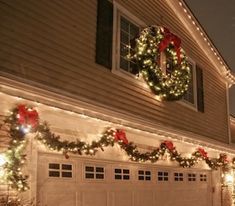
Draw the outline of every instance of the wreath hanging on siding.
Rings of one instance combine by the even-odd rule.
[[[136,61],[139,68],[140,72],[154,94],[158,95],[162,100],[166,100],[170,101],[177,100],[181,99],[188,89],[189,84],[191,75],[190,74],[190,70],[185,53],[181,47],[181,41],[179,37],[172,33],[166,28],[157,26],[151,26],[144,29],[140,34],[140,36],[136,39],[134,53],[134,58]],[[161,59],[161,55],[165,55],[165,60],[166,58],[165,64],[170,67],[170,71],[165,68],[165,71],[163,71]]]

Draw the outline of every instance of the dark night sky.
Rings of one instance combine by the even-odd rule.
[[[235,13],[235,0],[184,0],[193,13],[200,23],[224,59],[228,64],[231,69],[235,72]],[[230,113],[235,116],[235,86],[230,87]]]

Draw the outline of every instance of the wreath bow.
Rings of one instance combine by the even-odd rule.
[[[160,43],[159,46],[159,52],[161,52],[165,50],[168,46],[172,42],[175,49],[177,56],[177,60],[179,65],[181,63],[181,59],[180,52],[181,46],[180,48],[181,43],[181,39],[177,36],[174,34],[170,32],[170,30],[164,27],[163,33],[164,37]]]
[[[115,141],[117,141],[121,140],[124,144],[128,144],[128,140],[127,140],[125,131],[123,130],[118,130],[115,132],[115,136],[114,134]]]
[[[19,105],[18,108],[18,123],[22,125],[26,125],[28,124],[32,126],[34,129],[38,124],[38,114],[36,110],[26,108],[26,106],[24,105]]]

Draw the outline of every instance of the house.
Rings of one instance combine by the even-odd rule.
[[[147,205],[214,206],[229,205],[232,200],[231,178],[226,179],[228,172],[224,167],[232,164],[232,159],[235,155],[230,125],[234,123],[229,117],[228,93],[229,87],[235,83],[235,78],[219,53],[187,6],[182,0],[128,1],[123,0],[57,1],[14,1],[0,0],[0,27],[0,49],[0,108],[1,120],[7,122],[1,128],[2,147],[1,152],[10,163],[3,166],[7,168],[7,181],[2,180],[3,189],[14,187],[18,190],[27,190],[19,194],[24,200],[33,200],[40,205],[46,206],[92,206],[140,206]],[[162,100],[150,89],[152,84],[146,77],[135,78],[138,68],[135,60],[126,57],[135,49],[130,45],[132,40],[138,38],[138,34],[150,25],[158,25],[163,27],[153,27],[163,36],[167,33],[164,27],[169,29],[168,36],[179,39],[188,59],[187,66],[191,75],[184,74],[183,78],[190,78],[187,92],[180,100],[172,101]],[[171,54],[177,56],[176,44],[171,38],[166,46]],[[164,67],[166,76],[171,72],[165,64],[168,59],[162,50],[160,65]],[[6,148],[10,143],[12,150],[7,152]],[[27,155],[25,161],[22,156],[20,152]],[[26,183],[23,175],[29,175]],[[169,48],[169,44],[173,44],[173,48]],[[176,61],[180,60],[181,52]],[[45,120],[49,125],[42,124]]]

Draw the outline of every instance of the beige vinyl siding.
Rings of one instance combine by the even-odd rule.
[[[96,13],[97,0],[66,1],[48,0],[35,1],[31,0],[27,1],[17,0],[12,1],[4,0],[0,0],[0,71],[2,75],[13,74],[24,78],[33,82],[38,82],[44,85],[64,91],[77,96],[78,99],[85,98],[89,101],[128,115],[134,115],[151,122],[191,132],[225,142],[227,142],[228,136],[226,102],[226,86],[219,76],[207,58],[190,36],[179,20],[175,18],[174,12],[168,9],[163,1],[140,1],[136,0],[128,1],[117,1],[132,13],[142,20],[148,25],[153,24],[161,24],[159,14],[163,16],[163,23],[176,33],[180,34],[184,47],[190,57],[194,59],[203,69],[204,81],[205,113],[196,112],[178,103],[172,102],[158,102],[151,93],[147,91],[135,81],[129,81],[110,72],[110,71],[95,63]]]

